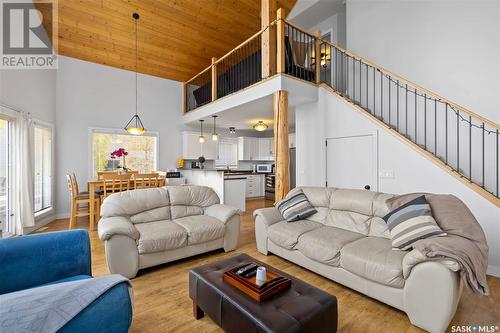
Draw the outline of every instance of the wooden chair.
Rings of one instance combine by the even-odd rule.
[[[89,193],[79,193],[75,175],[66,175],[69,190],[70,194],[71,204],[69,229],[73,229],[76,223],[78,217],[89,216],[88,206],[90,202]],[[94,200],[95,206],[96,208],[95,212],[96,216],[96,220],[98,220],[100,216],[100,199],[98,195]],[[88,226],[91,230],[95,230],[95,226],[93,225]]]
[[[114,170],[112,171],[98,171],[97,174],[98,175],[98,179],[103,179],[103,175],[113,174],[117,174],[118,172],[118,170]]]
[[[134,183],[134,187],[135,189],[146,188],[154,188],[159,187],[160,181],[160,177],[158,173],[149,173],[141,174],[139,173],[133,176]]]
[[[130,190],[130,185],[132,173],[128,173],[124,174],[113,173],[111,174],[103,174],[102,179],[104,180],[103,185],[103,197],[105,198],[111,194],[124,191]]]

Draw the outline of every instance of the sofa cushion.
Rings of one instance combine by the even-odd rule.
[[[300,190],[294,191],[293,195],[290,195],[275,204],[280,211],[281,215],[289,222],[294,222],[309,217],[317,212],[315,208],[311,204],[308,200],[303,191],[299,189]]]
[[[353,232],[356,232],[366,236],[369,232],[371,216],[366,215],[351,211],[337,210],[330,210],[325,222],[325,225],[339,228]]]
[[[412,248],[414,243],[422,239],[444,236],[448,235],[438,226],[431,213],[431,209],[424,195],[423,195],[395,209],[385,216],[384,219],[387,223],[389,228],[393,247],[403,250],[407,250]]]
[[[160,207],[144,211],[134,215],[130,216],[130,221],[135,224],[138,223],[145,223],[149,222],[165,220],[169,220],[171,219],[170,208],[169,206],[163,206],[165,207]]]
[[[172,219],[176,219],[188,216],[196,215],[200,215],[203,214],[203,210],[201,207],[195,206],[184,206],[180,205],[178,206],[171,206],[171,217]]]
[[[391,240],[383,238],[373,237],[366,237],[352,242],[346,245],[341,249],[340,264],[341,267],[357,275],[376,282],[389,286],[400,288],[404,286],[404,282],[402,267],[402,261],[407,252],[398,250],[393,250]]]
[[[307,257],[321,263],[333,266],[339,266],[340,255],[340,251],[343,246],[347,244],[363,237],[361,234],[333,227],[324,226],[305,233],[300,236],[295,247],[298,250]]]
[[[276,223],[268,227],[268,238],[277,245],[284,248],[289,249],[293,249],[297,243],[300,236],[305,233],[318,228],[322,227],[323,225],[319,223],[306,220],[302,220],[290,223],[283,221]]]
[[[171,205],[207,207],[216,204],[221,203],[217,194],[212,188],[204,186],[199,186],[183,185],[181,186],[171,186],[167,187],[168,189]]]
[[[104,199],[100,211],[102,217],[119,216],[131,216],[146,211],[161,207],[169,206],[170,202],[168,193],[166,187],[158,188],[139,189],[111,194],[111,195]]]
[[[162,221],[157,221],[153,222],[136,224],[135,227],[139,231],[140,237],[137,241],[138,250],[140,254],[151,253],[174,249],[181,247],[186,246],[187,242],[187,233],[185,229],[174,223],[170,220],[164,220]]]
[[[173,222],[177,224],[186,230],[188,234],[188,245],[198,244],[206,242],[224,237],[225,231],[225,224],[217,219],[210,216],[204,215],[196,215],[192,216],[189,216],[173,220]]]

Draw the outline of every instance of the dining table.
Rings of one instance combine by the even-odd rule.
[[[90,202],[89,203],[89,215],[90,223],[91,230],[95,230],[95,201],[96,195],[96,191],[100,189],[104,186],[104,179],[93,178],[88,181],[88,189]],[[165,186],[165,178],[161,177],[159,180],[158,187]],[[134,190],[134,179],[130,179],[130,190]]]

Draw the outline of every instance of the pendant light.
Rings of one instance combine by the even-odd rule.
[[[267,129],[268,127],[267,123],[266,125],[262,120],[259,121],[257,121],[259,122],[252,127],[257,131],[263,131]]]
[[[134,12],[132,16],[135,21],[135,114],[125,126],[125,130],[131,134],[136,135],[142,135],[146,130],[140,118],[137,113],[138,109],[138,85],[137,87],[138,74],[137,70],[138,66],[138,44],[137,40],[138,32],[138,26],[139,14]]]
[[[218,116],[216,115],[211,116],[213,117],[213,127],[212,140],[214,141],[218,141],[219,137],[219,135],[216,131],[216,119]]]
[[[198,139],[199,143],[203,143],[205,142],[205,138],[203,134],[203,124],[204,120],[199,120],[200,124],[200,135]]]

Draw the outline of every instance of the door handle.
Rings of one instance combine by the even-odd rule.
[[[370,190],[371,186],[370,188],[370,185],[366,185],[365,184],[364,189],[369,190]]]

